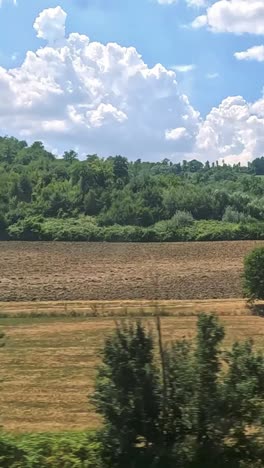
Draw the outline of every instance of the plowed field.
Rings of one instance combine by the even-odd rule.
[[[135,299],[207,299],[238,298],[242,296],[241,277],[244,255],[257,245],[264,245],[264,242],[246,241],[248,242],[213,242],[191,243],[148,244],[75,243],[0,242],[0,301],[112,300]]]

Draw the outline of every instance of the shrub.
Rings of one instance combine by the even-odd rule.
[[[250,216],[245,214],[246,213],[240,212],[230,206],[227,206],[227,207],[222,218],[222,221],[226,222],[235,223],[240,223],[249,222],[254,220],[255,219]]]
[[[18,240],[31,240],[29,241],[41,240],[41,232],[43,220],[43,217],[39,216],[31,216],[24,219],[19,220],[18,222],[12,225],[8,229],[8,233],[11,239]]]
[[[225,223],[221,221],[201,220],[203,221],[196,221],[193,226],[188,228],[188,236],[185,240],[192,241],[209,241],[236,240],[240,239],[241,234],[239,229],[241,225],[237,224],[229,223]]]
[[[44,240],[69,241],[88,241],[101,240],[101,230],[96,224],[94,218],[87,216],[81,216],[77,219],[73,218],[63,219],[49,218],[44,221],[42,228],[42,235]]]
[[[172,218],[170,219],[169,224],[171,228],[177,228],[186,227],[191,225],[194,223],[194,219],[191,213],[187,211],[176,211],[176,212]]]
[[[255,249],[246,256],[244,263],[244,292],[245,296],[251,300],[264,300],[264,248],[260,247]]]
[[[1,468],[18,468],[23,466],[23,462],[24,456],[25,455],[24,451],[17,446],[15,442],[10,440],[6,437],[1,435],[0,444],[0,464]]]
[[[102,468],[101,457],[101,445],[95,433],[77,433],[70,433],[52,434],[31,434],[14,437],[10,435],[1,434],[0,439],[0,468],[83,468]]]

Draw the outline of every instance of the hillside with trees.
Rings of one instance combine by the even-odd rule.
[[[131,163],[124,156],[113,156],[103,159],[96,155],[88,155],[80,160],[74,150],[66,151],[60,159],[45,149],[41,142],[36,142],[29,146],[26,142],[7,137],[0,137],[0,239],[31,240],[59,240],[124,241],[174,241],[264,239],[264,157],[255,160],[244,167],[239,164],[232,166],[215,163],[203,163],[196,160],[174,163],[165,158],[162,162],[144,162],[139,159]]]

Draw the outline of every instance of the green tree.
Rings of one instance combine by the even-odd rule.
[[[84,239],[82,229],[78,232],[79,226],[78,219],[80,215],[94,216],[97,225],[118,225],[113,229],[97,231],[93,240],[105,239],[110,241],[115,230],[114,238],[121,241],[180,240],[195,240],[264,239],[264,179],[255,175],[260,174],[264,158],[257,159],[248,166],[204,164],[195,160],[174,164],[166,159],[161,162],[143,162],[139,159],[133,164],[122,156],[101,158],[97,155],[88,155],[86,160],[80,161],[73,150],[66,151],[60,159],[45,149],[43,143],[36,141],[29,147],[25,141],[10,137],[0,137],[0,211],[4,216],[7,229],[2,229],[1,237],[5,238],[7,232],[17,223],[29,217],[43,216],[45,223],[51,223],[50,218],[58,217],[63,220],[70,217],[76,221],[74,239]],[[180,231],[171,227],[171,219],[177,211],[190,212],[196,222],[186,226]],[[72,238],[66,220],[61,229],[59,239],[64,240]],[[16,234],[23,234],[23,230],[15,228]],[[129,226],[140,226],[141,231],[133,229]],[[58,238],[54,230],[50,239]]]
[[[201,314],[198,319],[195,347],[183,340],[175,343],[165,351],[163,362],[164,378],[162,383],[154,358],[153,340],[140,324],[117,328],[114,336],[107,339],[103,354],[103,365],[99,368],[94,399],[97,409],[104,419],[105,425],[100,438],[103,449],[103,457],[108,467],[181,468],[237,468],[248,467],[261,468],[264,455],[262,444],[264,433],[263,427],[264,407],[264,357],[262,353],[254,351],[252,342],[235,343],[229,352],[223,352],[220,348],[224,335],[224,330],[216,316]]]
[[[250,300],[264,300],[264,247],[259,247],[250,252],[246,257],[244,261],[244,293],[246,297]]]
[[[224,418],[222,418],[223,432],[227,443],[226,452],[230,465],[240,467],[242,461],[249,466],[254,466],[257,461],[263,458],[264,453],[262,445],[258,442],[263,440],[264,434],[263,428],[264,406],[264,358],[262,353],[253,351],[253,341],[247,341],[244,343],[234,343],[231,350],[225,355],[225,359],[228,369],[224,378],[222,388],[223,396],[222,400],[223,402],[222,411]]]
[[[220,400],[219,387],[219,375],[221,367],[220,356],[220,345],[224,337],[224,328],[220,325],[216,316],[203,314],[199,316],[195,355],[196,356],[194,370],[196,377],[196,382],[195,401],[197,417],[197,432],[196,436],[197,446],[196,462],[203,467],[212,467],[217,461],[221,451],[221,439],[222,435],[219,426],[220,409],[219,404]]]
[[[69,150],[71,151],[65,151],[63,155],[64,162],[65,161],[71,163],[78,159],[78,154],[73,150]]]
[[[98,198],[96,194],[95,190],[91,190],[86,194],[85,194],[83,202],[84,206],[84,210],[85,214],[90,215],[97,215],[100,211],[101,206],[99,202],[98,203]]]
[[[259,175],[264,175],[264,157],[262,156],[261,158],[257,158],[251,163],[251,167],[256,174]]]
[[[185,467],[190,463],[194,456],[193,447],[196,416],[196,408],[194,403],[195,389],[195,381],[194,362],[191,345],[190,343],[184,340],[179,340],[166,350],[165,355],[166,395],[166,409],[161,430],[162,434],[162,441],[159,450],[159,458],[160,466]]]
[[[114,336],[107,339],[105,345],[103,353],[103,363],[99,369],[96,381],[96,388],[93,398],[98,412],[103,416],[105,427],[102,433],[103,455],[106,462],[112,467],[128,468],[138,466],[149,466],[153,460],[159,434],[158,428],[161,402],[160,397],[161,392],[157,370],[154,364],[154,357],[153,340],[150,334],[145,331],[141,324],[137,323],[137,325],[117,326]]]
[[[203,163],[200,161],[194,159],[188,162],[189,171],[192,173],[201,171],[204,167]]]
[[[114,176],[116,180],[120,179],[124,181],[125,182],[127,182],[128,178],[128,159],[119,155],[112,158],[111,158],[113,162],[113,170]]]
[[[11,187],[10,189],[10,193],[11,197],[16,197],[17,201],[27,202],[28,204],[31,200],[32,192],[32,185],[29,177],[25,174],[21,174],[20,176],[17,176],[13,178],[13,182]]]

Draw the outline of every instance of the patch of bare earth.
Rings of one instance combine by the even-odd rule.
[[[264,245],[264,242],[245,241],[247,242],[213,242],[191,243],[147,244],[77,243],[21,242],[0,242],[0,301],[55,301],[102,300],[151,299],[155,297],[160,300],[173,299],[211,299],[238,298],[242,296],[241,285],[241,277],[244,256],[257,245]]]

